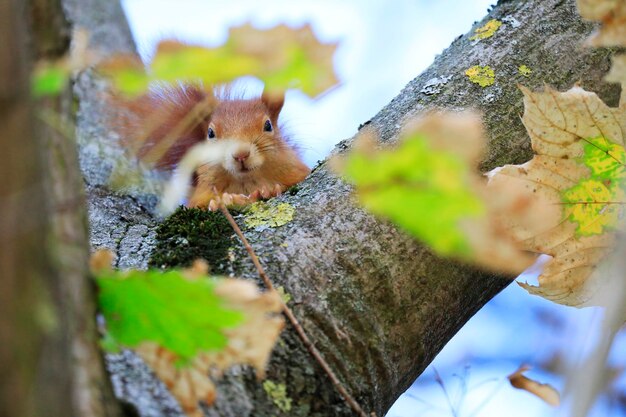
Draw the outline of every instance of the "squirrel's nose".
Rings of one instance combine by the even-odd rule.
[[[250,152],[248,151],[241,151],[234,154],[233,153],[233,157],[237,162],[242,163],[246,161],[249,157],[250,156]]]

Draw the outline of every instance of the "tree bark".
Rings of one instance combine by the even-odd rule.
[[[44,231],[40,219],[45,218],[44,204],[39,151],[32,127],[33,115],[29,100],[29,87],[30,57],[26,48],[27,31],[25,9],[18,1],[1,1],[0,6],[0,29],[5,46],[0,50],[0,107],[0,137],[6,157],[0,167],[0,267],[3,276],[0,282],[0,372],[0,409],[3,415],[20,416],[35,416],[34,407],[28,400],[36,373],[36,363],[45,329],[42,324],[32,312],[39,306],[48,306],[44,278],[49,269],[45,259],[45,251],[41,241]]]
[[[297,209],[294,220],[281,228],[245,231],[272,279],[292,296],[291,306],[326,359],[363,407],[382,416],[401,393],[406,390],[456,332],[486,302],[512,281],[437,256],[386,222],[374,218],[353,202],[350,187],[331,174],[322,162],[294,195],[287,195],[273,201],[290,203]],[[524,111],[517,82],[536,90],[547,84],[564,91],[578,82],[586,89],[597,92],[610,106],[618,104],[619,87],[601,81],[610,66],[611,50],[587,49],[581,45],[595,26],[581,21],[573,0],[502,0],[475,29],[494,17],[504,22],[494,37],[477,42],[469,39],[472,33],[460,37],[420,75],[370,121],[385,141],[394,141],[404,119],[431,109],[478,109],[484,113],[489,148],[480,169],[486,170],[508,163],[521,163],[531,158],[530,142],[518,116]],[[305,416],[348,416],[353,415],[292,331],[288,326],[275,350],[266,376],[274,382],[285,384],[292,409],[283,413],[248,369],[233,369],[219,385],[217,405],[206,409],[206,416],[234,417]],[[134,197],[115,196],[95,174],[103,161],[89,158],[90,144],[109,134],[100,114],[89,109],[97,106],[90,91],[95,82],[91,74],[83,74],[76,87],[83,111],[79,115],[82,163],[89,187],[92,244],[119,250],[119,266],[144,266],[153,243],[155,222],[149,215],[149,206]],[[180,413],[165,390],[132,353],[128,352],[108,357],[118,396],[136,405],[143,416],[172,416]],[[473,65],[489,65],[496,71],[496,84],[484,89],[470,82],[464,72]],[[256,280],[256,272],[240,247],[227,269],[240,276]],[[520,74],[517,68],[524,63],[534,71],[529,78]],[[351,147],[351,139],[337,145],[339,151]]]
[[[30,94],[30,77],[33,60],[61,58],[69,49],[70,30],[59,0],[34,0],[28,2],[3,0],[1,10],[3,47],[1,55],[2,139],[5,158],[0,166],[0,176],[3,180],[0,186],[0,268],[2,275],[0,282],[0,354],[0,414],[10,416],[74,416],[115,417],[120,415],[120,407],[113,395],[99,348],[95,322],[94,291],[87,272],[88,241],[82,180],[76,159],[76,145],[72,129],[72,99],[68,89],[58,97],[41,100],[35,107]]]

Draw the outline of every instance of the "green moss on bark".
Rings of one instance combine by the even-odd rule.
[[[228,250],[236,243],[232,228],[224,216],[219,212],[213,212],[197,209],[190,209],[181,207],[157,228],[157,244],[148,263],[150,267],[162,268],[183,267],[189,266],[193,261],[200,258],[206,260],[211,268],[211,272],[216,274],[225,273],[228,257]]]

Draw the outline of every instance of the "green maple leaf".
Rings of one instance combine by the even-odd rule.
[[[366,208],[376,214],[386,217],[426,243],[438,252],[445,255],[458,255],[466,258],[471,256],[472,250],[464,232],[460,228],[460,221],[479,218],[485,215],[485,207],[480,199],[473,191],[470,183],[473,173],[469,165],[453,152],[432,149],[427,139],[422,134],[415,134],[405,138],[397,148],[378,151],[374,154],[366,152],[353,152],[346,157],[343,175],[356,186],[359,199]]]
[[[222,306],[222,301],[214,292],[214,283],[207,279],[188,280],[178,271],[133,271],[124,272],[105,271],[96,279],[100,290],[98,298],[100,308],[106,320],[108,336],[106,340],[109,346],[135,347],[143,342],[150,341],[157,343],[183,360],[191,358],[199,352],[223,349],[227,342],[222,330],[238,325],[244,319],[240,312],[227,309]]]
[[[123,56],[115,57],[99,67],[100,72],[110,78],[117,89],[128,95],[137,95],[145,91],[150,83],[156,81],[170,83],[181,81],[201,82],[208,86],[230,82],[240,77],[250,75],[262,79],[269,91],[283,91],[289,88],[298,88],[311,96],[319,94],[336,84],[337,80],[334,73],[332,59],[336,48],[336,44],[322,44],[316,39],[310,26],[294,29],[282,25],[266,30],[258,30],[249,25],[230,29],[228,41],[222,46],[211,48],[183,44],[176,41],[164,41],[160,43],[147,72],[138,60]]]
[[[100,250],[92,255],[90,264],[100,290],[98,299],[101,310],[106,320],[106,331],[100,346],[109,351],[116,351],[123,347],[133,348],[136,352],[163,382],[188,414],[201,413],[200,401],[210,405],[217,396],[215,383],[208,377],[237,364],[249,365],[261,372],[265,369],[272,349],[284,325],[283,317],[276,315],[283,309],[280,295],[274,291],[260,292],[256,284],[250,280],[230,279],[209,279],[206,275],[207,265],[199,261],[191,268],[181,271],[173,270],[162,272],[158,270],[140,271],[114,271],[109,267],[114,256],[109,250]]]
[[[262,64],[259,60],[253,57],[239,53],[229,44],[215,49],[210,49],[197,46],[186,45],[175,42],[162,42],[151,64],[152,75],[154,79],[171,82],[182,79],[199,80],[208,85],[227,82],[244,75],[258,73]]]

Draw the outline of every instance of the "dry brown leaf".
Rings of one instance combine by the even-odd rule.
[[[601,22],[602,25],[599,31],[593,35],[589,42],[592,46],[622,46],[626,45],[626,1],[622,0],[578,0],[578,6],[581,16],[586,19]]]
[[[589,44],[596,46],[617,46],[626,47],[626,0],[578,0],[578,5],[581,16],[584,18],[602,23],[600,30],[593,35],[589,40]],[[618,54],[613,57],[613,64],[609,74],[607,75],[606,81],[620,83],[622,86],[621,104],[626,107],[626,55],[622,54]]]
[[[508,376],[508,378],[512,386],[518,389],[524,390],[538,397],[551,406],[559,406],[560,402],[560,396],[557,390],[548,384],[540,383],[523,375],[523,373],[530,369],[527,365],[522,365],[513,373]]]
[[[93,254],[91,254],[89,262],[90,270],[93,274],[96,274],[105,271],[112,270],[113,264],[115,258],[115,254],[110,250],[105,248],[96,250]]]
[[[532,221],[522,224],[516,218],[508,217],[503,220],[513,235],[527,250],[552,256],[539,277],[539,287],[520,284],[531,293],[565,305],[581,306],[600,303],[594,296],[603,283],[602,276],[597,270],[597,266],[612,250],[615,239],[615,229],[623,213],[623,205],[626,201],[623,195],[624,176],[624,140],[626,128],[625,111],[606,106],[595,94],[576,87],[562,94],[549,88],[541,93],[533,93],[523,87],[525,110],[523,120],[536,155],[532,160],[522,165],[497,168],[489,174],[491,187],[497,189],[519,189],[545,204],[541,210],[542,222],[536,223]],[[603,156],[589,155],[589,148]]]
[[[209,274],[210,266],[206,260],[202,259],[197,259],[193,261],[192,265],[184,270],[183,272],[186,278],[192,280],[198,279],[204,277]]]
[[[260,31],[248,24],[239,27],[231,28],[229,32],[229,38],[233,48],[242,54],[256,57],[267,66],[265,71],[271,75],[263,78],[269,90],[281,91],[285,89],[285,81],[291,79],[294,74],[300,74],[291,82],[298,82],[294,86],[308,94],[314,96],[336,85],[338,81],[333,70],[333,57],[338,44],[332,43],[320,43],[316,38],[311,26],[307,24],[297,30],[285,25],[280,25],[265,31]],[[306,73],[301,68],[307,68]]]
[[[188,364],[177,364],[177,357],[154,343],[144,342],[135,350],[166,385],[189,417],[203,416],[199,403],[213,404],[216,396],[216,391],[214,383],[209,376],[215,378],[220,377],[223,371],[236,364],[250,365],[254,367],[259,377],[263,377],[269,356],[284,325],[284,319],[278,315],[282,308],[280,297],[275,291],[261,293],[253,282],[231,279],[227,279],[216,285],[215,294],[229,301],[224,306],[244,313],[245,322],[224,332],[229,344],[220,352],[206,352],[199,354]],[[206,266],[198,262],[191,274],[196,273]]]

